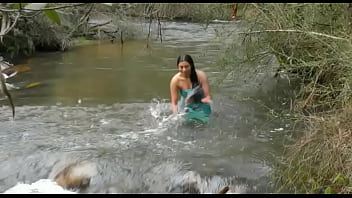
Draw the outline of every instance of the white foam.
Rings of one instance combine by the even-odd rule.
[[[60,186],[56,184],[57,183],[49,179],[41,179],[31,184],[19,183],[4,192],[4,194],[42,194],[40,193],[47,194],[76,194],[76,192],[66,190]]]

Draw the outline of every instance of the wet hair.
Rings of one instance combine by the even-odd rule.
[[[194,62],[191,56],[187,54],[183,55],[180,55],[177,59],[177,68],[179,64],[179,63],[185,61],[189,63],[191,67],[190,80],[191,78],[192,88],[193,88],[197,86],[198,85],[199,85],[198,77],[197,76],[195,67]]]

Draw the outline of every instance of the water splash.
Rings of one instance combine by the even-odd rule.
[[[149,107],[149,109],[153,119],[152,123],[152,127],[156,128],[157,129],[165,129],[173,127],[177,127],[181,124],[182,124],[184,112],[181,112],[177,114],[172,114],[170,106],[170,103],[165,99],[163,99],[153,98]]]
[[[47,194],[74,194],[77,192],[66,190],[51,180],[49,179],[41,179],[31,184],[19,183],[4,192],[4,194],[42,194],[40,193]]]
[[[250,188],[246,183],[234,177],[223,177],[217,176],[207,177],[201,176],[198,172],[190,170],[192,165],[178,161],[163,161],[156,164],[150,164],[145,162],[132,164],[127,169],[121,162],[114,164],[100,160],[95,162],[96,166],[98,172],[91,176],[91,181],[89,186],[82,191],[80,189],[72,190],[68,190],[59,185],[51,179],[40,179],[30,184],[20,182],[3,193],[8,194],[52,193],[59,194],[82,193],[194,193],[199,194],[214,193],[218,193],[222,188],[227,186],[233,189],[231,193],[246,193]],[[74,172],[78,171],[84,174],[90,174],[91,170],[87,169],[85,163],[80,166],[74,167],[73,172],[68,172],[70,179],[79,176]],[[65,165],[66,160],[63,160],[54,166],[61,166],[61,163]],[[53,168],[54,173],[56,168]]]

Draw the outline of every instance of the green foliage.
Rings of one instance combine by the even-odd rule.
[[[340,185],[349,185],[349,179],[342,174],[340,172],[334,179],[332,182],[333,184]]]
[[[45,10],[44,12],[47,17],[59,25],[61,25],[61,21],[60,18],[55,10]]]
[[[328,187],[324,190],[324,194],[334,194],[335,193],[332,189],[331,187]]]
[[[49,7],[52,5],[56,5],[55,4],[43,3],[29,3],[31,4],[26,4],[24,8],[26,9],[39,10],[44,8]],[[46,16],[54,22],[60,25],[61,23],[60,18],[55,10],[45,10],[43,11]]]

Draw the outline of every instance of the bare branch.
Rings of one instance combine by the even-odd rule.
[[[38,9],[29,9],[23,8],[20,10],[24,11],[37,11],[54,10],[61,9],[71,7],[81,6],[86,4],[88,3],[80,3],[76,4],[60,6],[51,7]],[[0,11],[5,12],[18,12],[19,10],[17,9],[8,9],[0,7]]]
[[[23,15],[20,17],[25,18],[32,18],[42,13],[41,11],[37,11],[39,12],[35,12],[34,14],[26,16],[27,15]],[[22,12],[22,14],[23,14],[23,13]]]
[[[18,12],[14,20],[14,21],[11,26],[7,28],[4,32],[0,32],[0,37],[4,36],[6,34],[12,29],[13,29],[16,24],[19,17],[20,17],[20,13]]]
[[[102,26],[106,25],[112,22],[112,20],[110,20],[108,21],[103,23],[99,23],[94,25],[90,27],[91,29]]]
[[[84,15],[84,17],[83,15],[80,19],[80,25],[81,25],[86,21],[87,21],[88,18],[90,13],[92,10],[94,6],[94,3],[92,3],[89,9]]]
[[[239,32],[236,34],[252,34],[268,32],[290,32],[303,33],[312,35],[316,35],[325,37],[333,39],[341,40],[350,41],[349,39],[345,38],[338,37],[321,33],[308,31],[294,30],[290,29],[284,30],[281,29],[277,30],[265,30],[257,31],[243,32]]]
[[[90,8],[89,9],[84,15],[84,16],[81,17],[78,25],[76,25],[76,27],[71,30],[71,31],[67,36],[68,39],[81,25],[82,25],[86,22],[88,18],[90,13],[92,10],[94,6],[94,4],[91,4]]]

